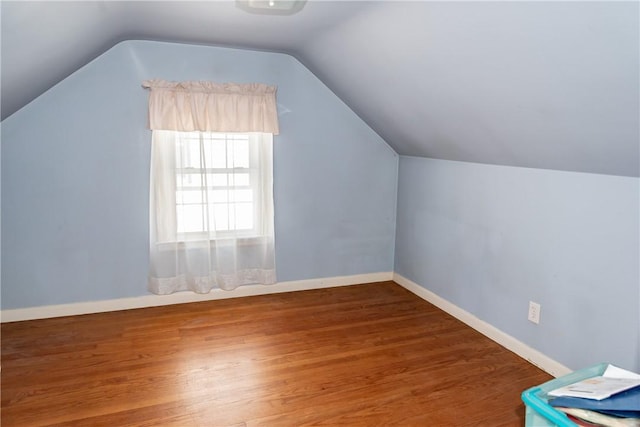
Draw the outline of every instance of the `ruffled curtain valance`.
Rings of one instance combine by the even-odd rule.
[[[149,129],[154,130],[220,132],[257,132],[279,134],[276,99],[276,87],[258,83],[245,84],[227,83],[221,84],[203,81],[173,82],[155,79],[142,82],[142,87],[150,89],[149,104]]]

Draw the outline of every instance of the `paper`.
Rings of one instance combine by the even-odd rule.
[[[561,411],[574,416],[591,423],[595,423],[598,425],[612,427],[640,427],[640,420],[636,419],[627,419],[612,417],[595,412],[582,409],[568,408],[557,408]]]
[[[601,400],[609,397],[613,395],[640,385],[640,375],[610,365],[602,376],[598,376],[583,380],[548,392],[548,396],[561,396],[576,397],[597,400]]]
[[[588,399],[576,397],[562,396],[549,399],[548,404],[554,407],[567,407],[592,410],[615,416],[640,419],[640,386],[612,395],[611,397],[600,400]]]
[[[602,376],[606,377],[617,378],[631,378],[640,379],[640,374],[635,373],[609,364]]]

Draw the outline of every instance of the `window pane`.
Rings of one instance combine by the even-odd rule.
[[[229,220],[228,205],[226,204],[217,204],[213,206],[213,212],[214,218],[212,218],[213,222],[216,231],[225,231],[230,230],[229,224]]]
[[[230,186],[249,186],[250,181],[249,178],[249,174],[247,173],[235,173],[229,175],[229,180]]]
[[[211,179],[209,183],[207,184],[210,186],[225,186],[225,188],[228,184],[227,174],[211,174]]]
[[[207,182],[206,183],[208,187],[232,187],[236,186],[241,187],[246,187],[250,185],[250,174],[246,173],[236,173],[230,174],[214,173],[210,173],[206,175]]]
[[[176,184],[178,188],[183,187],[191,188],[195,187],[198,188],[202,187],[202,180],[201,174],[197,173],[181,173],[176,175],[176,180],[177,180]]]
[[[185,232],[200,232],[204,230],[203,218],[205,210],[203,205],[177,205],[176,209],[178,228],[178,232],[184,233]]]
[[[237,190],[229,189],[222,189],[220,190],[215,190],[209,191],[209,202],[218,203],[248,202],[253,202],[253,191],[250,189]]]
[[[201,168],[200,155],[200,145],[199,138],[195,137],[185,137],[176,145],[177,149],[176,156],[177,166],[184,168]]]
[[[203,204],[202,195],[203,197],[202,191],[199,189],[194,191],[184,190],[180,190],[176,191],[176,204]]]
[[[252,202],[253,200],[253,194],[252,190],[248,189],[246,190],[236,190],[232,192],[233,194],[233,201],[238,202]]]
[[[254,224],[253,203],[239,203],[235,205],[236,229],[241,230],[254,229]]]
[[[210,168],[226,168],[226,148],[224,139],[207,139],[207,166]]]
[[[229,191],[225,190],[212,190],[214,191],[209,191],[209,202],[216,203],[225,203],[229,201],[228,199]]]
[[[228,155],[228,168],[249,168],[249,150],[248,141],[242,140],[237,140],[233,141],[229,141],[227,145]]]

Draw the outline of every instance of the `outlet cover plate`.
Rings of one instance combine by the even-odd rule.
[[[536,324],[539,324],[540,320],[540,312],[541,308],[540,304],[530,301],[529,304],[528,316],[528,320]]]

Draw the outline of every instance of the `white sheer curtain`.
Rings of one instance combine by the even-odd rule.
[[[189,290],[205,294],[214,288],[230,290],[244,284],[271,284],[276,283],[273,215],[272,146],[273,134],[278,132],[274,87],[257,84],[246,85],[193,82],[176,83],[155,80],[143,82],[143,86],[150,89],[149,123],[153,132],[152,139],[150,202],[150,271],[148,289],[155,294],[167,294],[177,291]]]

